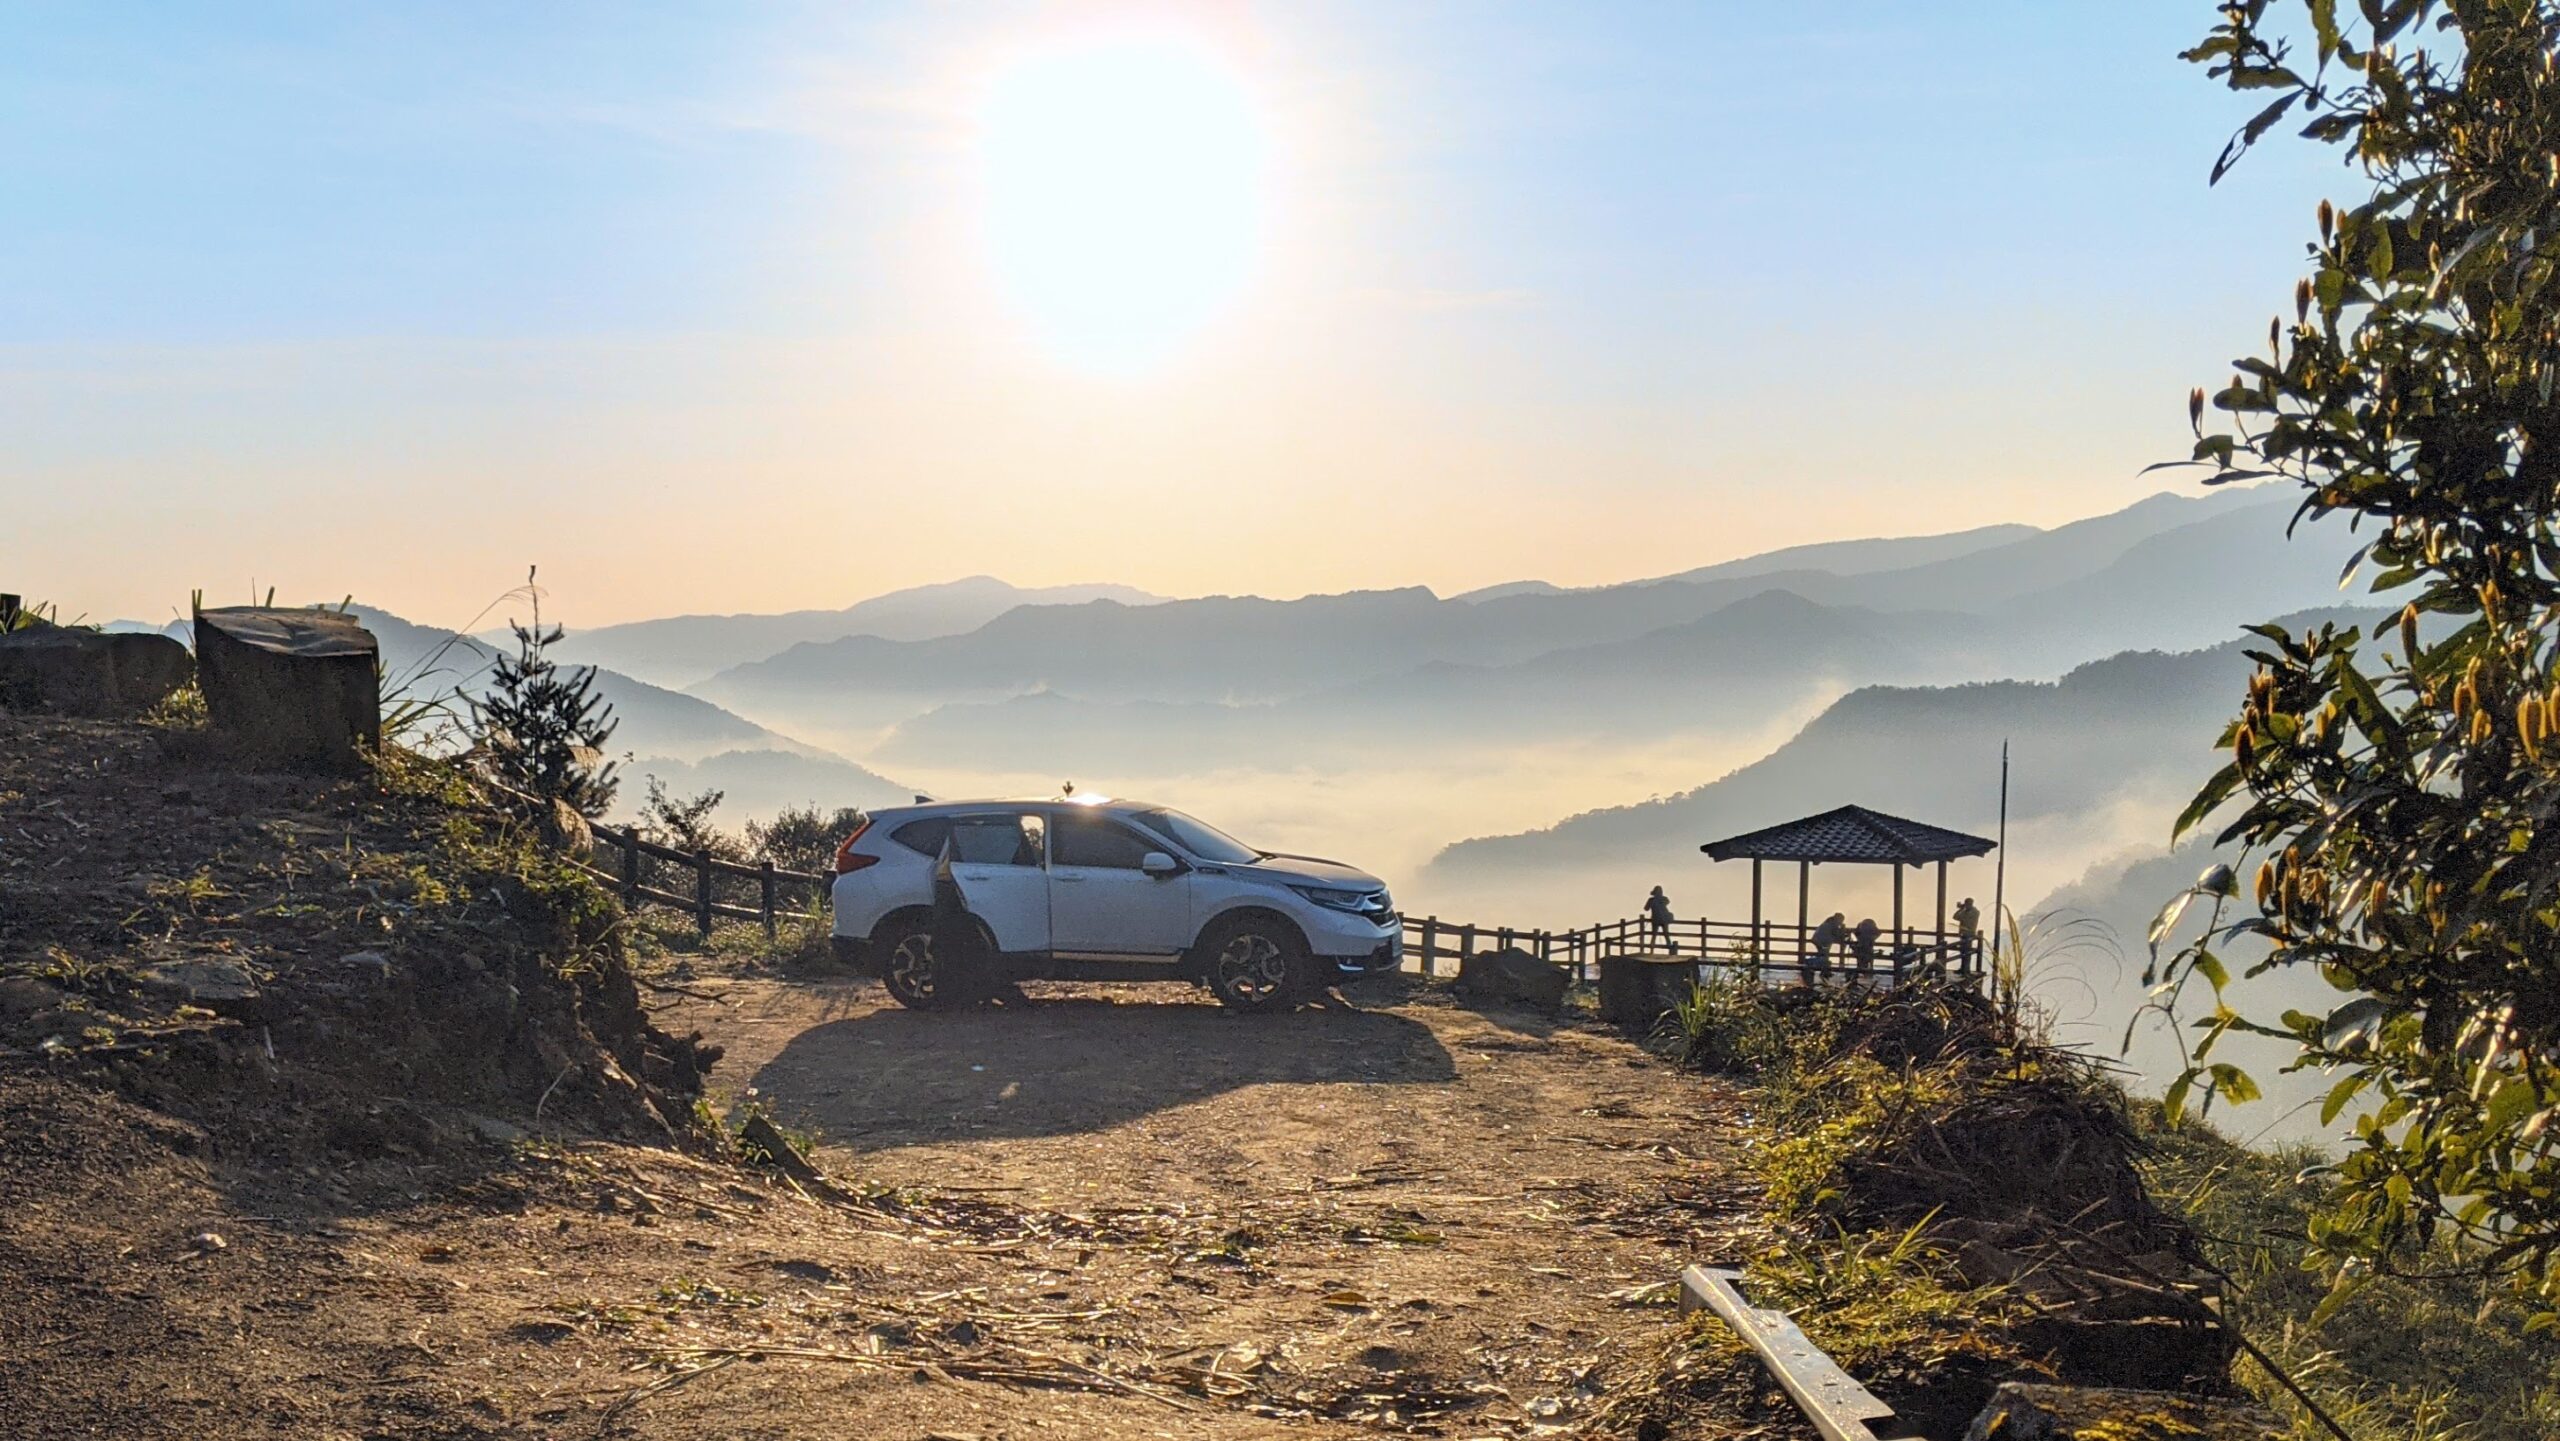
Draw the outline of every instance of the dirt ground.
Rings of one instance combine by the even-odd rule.
[[[1045,987],[1031,1008],[930,1016],[900,1010],[872,985],[713,977],[689,982],[662,1019],[726,1044],[724,1105],[765,1105],[786,1128],[814,1130],[836,1199],[652,1147],[546,1140],[491,1119],[481,1153],[300,1168],[226,1161],[183,1126],[65,1078],[0,1072],[0,1263],[27,1301],[0,1330],[0,1412],[25,1436],[528,1436],[998,1438],[1528,1434],[1572,1428],[1615,1362],[1671,1325],[1660,1292],[1682,1263],[1735,1259],[1748,1244],[1726,1116],[1738,1099],[1597,1030],[1471,1010],[1395,982],[1342,1008],[1251,1019],[1171,987]]]

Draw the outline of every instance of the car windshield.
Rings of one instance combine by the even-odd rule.
[[[1185,814],[1168,809],[1156,809],[1135,814],[1132,819],[1145,828],[1170,841],[1200,860],[1223,864],[1246,864],[1262,859],[1265,853],[1245,845],[1215,828]]]

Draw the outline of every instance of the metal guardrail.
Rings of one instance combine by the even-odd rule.
[[[1865,1389],[1819,1348],[1782,1312],[1753,1307],[1740,1293],[1738,1271],[1692,1266],[1681,1272],[1680,1310],[1685,1316],[1706,1309],[1725,1321],[1746,1342],[1827,1441],[1902,1441],[1922,1434],[1899,1421],[1891,1407]]]

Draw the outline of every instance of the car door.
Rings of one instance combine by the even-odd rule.
[[[1169,876],[1150,876],[1140,867],[1146,854],[1166,851],[1164,844],[1104,815],[1060,814],[1052,824],[1049,882],[1054,951],[1061,955],[1172,960],[1190,943],[1193,881],[1188,869]]]
[[[953,878],[969,911],[985,922],[999,950],[1008,953],[1044,952],[1051,947],[1050,897],[1045,866],[1045,818],[1039,814],[1006,812],[956,816],[951,821],[950,841]]]

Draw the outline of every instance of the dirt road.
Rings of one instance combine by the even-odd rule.
[[[1670,1325],[1645,1291],[1691,1260],[1730,1259],[1748,1244],[1727,1129],[1736,1098],[1597,1030],[1461,1009],[1440,993],[1388,990],[1341,1008],[1249,1019],[1169,988],[1049,987],[1032,1008],[927,1016],[896,1009],[874,986],[696,979],[662,1019],[727,1045],[722,1099],[819,1134],[818,1160],[847,1190],[835,1200],[646,1148],[514,1138],[464,1168],[390,1149],[379,1160],[303,1176],[158,1145],[150,1164],[100,1155],[168,1129],[127,1104],[56,1081],[0,1076],[21,1127],[0,1212],[0,1263],[43,1284],[0,1348],[0,1403],[44,1435],[527,1436],[1001,1438],[1529,1434],[1574,1423],[1615,1357]]]

